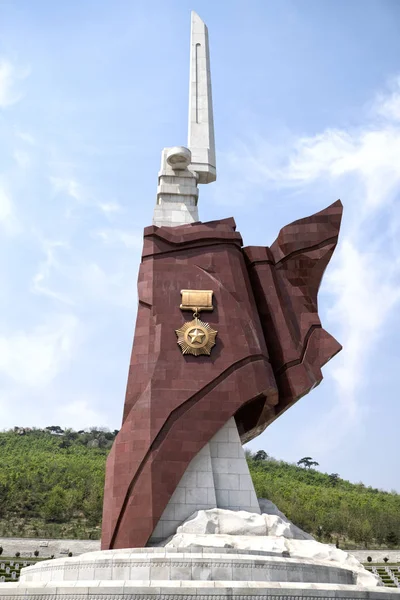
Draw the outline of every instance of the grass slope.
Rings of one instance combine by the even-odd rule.
[[[313,469],[307,469],[270,458],[263,460],[256,460],[250,455],[248,459],[251,473],[258,497],[265,497],[275,503],[283,513],[298,526],[326,542],[339,541],[341,547],[351,548],[398,547],[400,536],[400,495],[364,486],[362,483],[354,484],[342,479],[336,474],[325,474]]]
[[[106,458],[115,435],[95,430],[88,433],[65,432],[59,435],[42,430],[19,430],[0,433],[0,536],[70,538],[96,538],[100,536],[105,463]]]

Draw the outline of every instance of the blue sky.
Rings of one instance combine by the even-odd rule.
[[[151,223],[162,147],[186,143],[190,18],[190,9],[196,10],[209,26],[218,172],[217,183],[200,187],[200,217],[203,221],[234,216],[246,245],[270,245],[283,225],[319,210],[341,197],[345,209],[340,243],[321,286],[319,305],[324,327],[344,345],[343,351],[324,368],[325,381],[249,445],[291,462],[310,454],[322,469],[365,484],[400,491],[400,473],[398,468],[400,407],[397,385],[400,283],[400,4],[395,0],[303,0],[203,1],[197,5],[184,1],[87,0],[56,3],[45,0],[0,0],[0,423],[0,427],[58,425],[78,428],[96,425],[119,429],[136,312],[136,280],[144,227]]]

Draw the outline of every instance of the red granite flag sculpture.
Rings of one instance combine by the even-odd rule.
[[[168,148],[163,151],[154,224],[144,230],[144,243],[138,283],[139,305],[121,430],[117,436],[107,462],[103,519],[102,549],[138,547],[147,545],[163,513],[192,460],[229,420],[234,417],[242,443],[255,437],[284,411],[322,381],[321,367],[342,348],[322,327],[318,314],[317,295],[323,274],[337,243],[342,213],[340,200],[316,214],[284,227],[271,247],[245,246],[232,218],[202,223],[197,220],[197,184],[214,181],[216,172],[207,32],[204,22],[193,12],[192,19],[192,37],[189,148]],[[186,310],[192,310],[193,316],[188,322]]]

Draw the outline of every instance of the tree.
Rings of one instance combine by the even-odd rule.
[[[71,446],[71,441],[68,439],[66,438],[62,440],[59,447],[63,449],[68,448]]]
[[[313,460],[312,457],[304,457],[298,461],[297,464],[298,466],[302,466],[309,469],[313,466],[319,466],[319,463]]]
[[[366,549],[370,543],[371,542],[373,537],[371,523],[367,520],[366,520],[362,523],[361,530],[361,541],[364,542]]]
[[[394,546],[398,545],[399,541],[399,539],[396,533],[392,530],[393,531],[389,531],[386,537],[386,541],[389,546]]]
[[[339,474],[337,473],[332,473],[328,475],[329,479],[329,482],[332,487],[338,486],[337,485],[339,481]]]
[[[72,428],[67,428],[66,430],[65,428],[64,434],[69,441],[75,440],[79,437],[78,433],[73,430]]]
[[[49,426],[45,428],[51,433],[60,435],[64,433],[64,430],[59,426]]]
[[[102,515],[103,501],[103,492],[102,488],[96,489],[92,487],[87,498],[83,502],[83,510],[88,522],[89,526],[95,526],[101,522]]]
[[[268,456],[268,455],[264,450],[260,450],[256,452],[253,458],[256,461],[263,461],[267,460]]]
[[[63,522],[66,520],[67,506],[67,502],[66,493],[62,486],[58,484],[52,488],[49,494],[46,502],[43,509],[43,515],[47,521],[54,522]]]

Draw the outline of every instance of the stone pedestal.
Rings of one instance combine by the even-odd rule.
[[[215,509],[198,512],[179,527],[176,534],[163,542],[164,546],[118,550],[97,551],[74,557],[45,561],[23,569],[19,583],[0,585],[1,599],[58,600],[207,600],[237,599],[288,600],[336,599],[351,600],[400,600],[400,590],[391,590],[380,587],[378,578],[367,570],[350,554],[316,541],[308,534],[295,527],[272,503],[264,502],[271,514],[263,514]]]
[[[283,557],[274,552],[195,547],[186,549],[156,548],[94,552],[74,558],[66,558],[43,562],[24,569],[19,584],[1,584],[0,597],[4,599],[27,598],[31,600],[76,600],[80,599],[139,600],[161,599],[166,600],[214,600],[232,598],[239,600],[262,599],[303,600],[335,598],[367,600],[400,600],[400,592],[393,591],[378,587],[364,587],[357,584],[357,573],[352,568],[330,564],[324,561]]]

